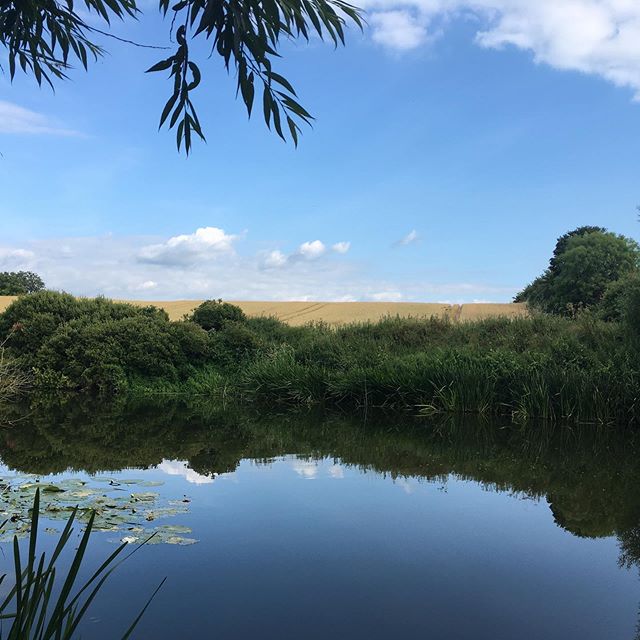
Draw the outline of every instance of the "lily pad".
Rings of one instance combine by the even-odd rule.
[[[143,541],[156,532],[153,543],[182,544],[192,544],[190,537],[182,539],[182,534],[191,533],[191,529],[180,525],[166,525],[150,528],[149,523],[188,512],[188,499],[168,501],[155,492],[142,492],[130,493],[118,485],[130,486],[137,484],[145,487],[160,486],[161,482],[132,479],[92,478],[88,481],[80,478],[68,478],[53,482],[39,482],[36,477],[14,476],[0,478],[0,522],[7,521],[0,533],[0,542],[11,541],[14,536],[23,537],[29,534],[30,513],[33,503],[33,497],[37,489],[41,489],[41,513],[44,521],[58,521],[67,519],[72,511],[77,508],[77,520],[84,524],[95,513],[94,527],[96,531],[122,533],[123,537],[136,538]],[[53,530],[52,526],[45,530]]]

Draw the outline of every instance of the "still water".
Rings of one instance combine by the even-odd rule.
[[[581,432],[461,421],[409,422],[387,417],[365,422],[314,416],[246,416],[227,410],[158,403],[103,409],[46,405],[4,415],[11,424],[0,431],[0,478],[15,491],[35,481],[64,489],[57,501],[96,501],[127,516],[115,517],[92,537],[89,572],[123,538],[137,539],[156,529],[159,544],[147,545],[119,568],[84,624],[83,637],[99,640],[118,637],[162,578],[168,578],[137,630],[136,638],[286,638],[581,639],[636,639],[640,596],[640,457],[632,438],[604,428]],[[54,511],[42,527],[61,528]],[[10,563],[10,548],[3,542],[0,563]],[[45,546],[55,543],[55,533],[42,534]],[[5,495],[4,510],[19,507]]]

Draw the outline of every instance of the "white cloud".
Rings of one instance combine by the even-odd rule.
[[[380,302],[400,302],[403,298],[403,294],[398,291],[383,291],[369,294],[368,298],[373,301]]]
[[[349,251],[351,244],[350,242],[346,241],[341,241],[343,242],[338,242],[332,245],[332,250],[337,253],[341,254],[345,254]]]
[[[263,268],[278,268],[282,267],[286,264],[288,259],[286,255],[279,250],[275,250],[270,252],[263,256],[262,263]]]
[[[4,248],[0,247],[0,266],[7,268],[11,268],[16,269],[29,267],[35,258],[35,255],[32,251],[19,248]]]
[[[355,302],[357,301],[356,297],[350,294],[345,294],[332,299],[327,301],[336,302]]]
[[[401,246],[406,246],[411,244],[415,242],[419,239],[419,235],[416,229],[412,230],[406,235],[394,244]]]
[[[8,101],[0,100],[0,133],[7,134],[43,134],[67,136],[79,136],[79,132],[63,127],[59,126],[47,116],[30,110]]]
[[[427,29],[424,19],[417,13],[404,9],[400,10],[379,11],[372,14],[370,21],[372,29],[372,37],[375,42],[400,51],[413,49],[423,44],[427,39]]]
[[[239,236],[227,234],[223,229],[215,227],[204,227],[196,229],[195,233],[174,236],[164,243],[145,246],[140,251],[138,258],[142,262],[171,265],[186,265],[205,260],[209,260],[225,254],[230,254],[234,252],[233,244]]]
[[[158,287],[158,283],[152,280],[147,280],[129,288],[133,291],[146,291],[155,289]]]
[[[298,246],[296,251],[288,255],[277,249],[267,252],[260,253],[260,264],[262,269],[276,269],[294,265],[301,262],[312,262],[320,259],[328,253],[328,249],[324,242],[320,240],[307,241]],[[331,247],[331,251],[338,254],[344,255],[350,250],[351,243],[347,241],[334,243]]]
[[[302,243],[298,248],[297,255],[308,260],[315,260],[323,256],[326,252],[326,246],[321,240],[315,240]]]
[[[143,248],[149,246],[149,239],[135,236],[106,235],[95,237],[76,237],[43,239],[0,248],[0,270],[30,269],[40,274],[49,288],[69,291],[77,295],[156,300],[222,298],[229,300],[266,300],[351,301],[363,300],[435,302],[449,300],[461,303],[476,299],[506,301],[522,286],[520,282],[510,282],[510,272],[501,273],[499,282],[488,284],[475,280],[473,274],[461,273],[456,281],[431,281],[423,276],[403,277],[397,281],[383,279],[378,271],[369,271],[366,265],[329,251],[316,261],[280,255],[271,256],[272,263],[282,263],[282,256],[286,258],[286,268],[264,268],[269,254],[248,255],[233,251],[214,253],[217,259],[206,259],[160,262],[142,262],[139,257]]]
[[[634,0],[374,0],[365,0],[365,6],[371,13],[372,36],[375,41],[397,50],[404,50],[420,46],[434,34],[456,19],[473,20],[477,27],[475,40],[479,46],[498,49],[511,46],[532,52],[536,62],[548,64],[556,68],[598,75],[618,86],[628,87],[634,92],[636,99],[640,99],[640,3]]]

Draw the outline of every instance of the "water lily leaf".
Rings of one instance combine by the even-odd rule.
[[[150,492],[142,493],[132,493],[131,498],[135,501],[149,502],[153,502],[158,496],[158,494]]]
[[[8,520],[0,534],[0,542],[10,542],[14,536],[23,537],[29,535],[30,521],[29,514],[33,504],[33,496],[37,488],[41,488],[41,505],[43,520],[47,521],[66,520],[70,512],[77,507],[77,520],[85,524],[95,512],[94,527],[96,531],[118,533],[122,536],[142,540],[155,533],[154,542],[180,545],[191,544],[197,541],[182,535],[191,533],[191,528],[181,525],[163,525],[150,529],[146,523],[188,512],[190,499],[184,497],[178,500],[165,500],[156,492],[142,492],[130,493],[119,485],[127,487],[137,484],[146,487],[160,486],[164,483],[158,481],[101,477],[85,479],[72,477],[49,482],[39,482],[37,476],[4,476],[0,480],[0,521]],[[58,530],[48,525],[44,531],[53,533]],[[120,543],[122,538],[114,538],[111,542]]]
[[[155,531],[162,532],[173,533],[177,534],[178,533],[192,533],[192,529],[189,527],[181,525],[160,525],[162,526],[156,527]]]
[[[190,538],[186,538],[178,536],[171,536],[164,541],[168,544],[179,545],[184,546],[193,544],[197,543],[197,540]]]

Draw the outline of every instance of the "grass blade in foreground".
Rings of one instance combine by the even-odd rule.
[[[45,553],[41,554],[37,563],[37,530],[39,518],[40,494],[39,488],[35,494],[31,520],[31,529],[27,562],[24,569],[17,538],[14,537],[13,549],[15,572],[15,584],[0,605],[0,624],[4,621],[10,622],[11,626],[6,634],[4,628],[0,626],[0,640],[69,640],[73,638],[79,624],[103,585],[119,564],[114,562],[128,544],[124,543],[106,559],[87,581],[72,595],[78,574],[83,562],[93,526],[94,516],[92,515],[66,574],[58,569],[60,555],[70,539],[77,510],[72,512],[49,562],[45,564]],[[123,637],[130,638],[145,611],[163,584],[164,579],[153,593]],[[52,594],[60,577],[62,583],[57,599],[52,600]],[[94,588],[82,599],[84,594],[94,582]],[[124,558],[121,562],[147,542],[147,540]],[[0,576],[0,583],[7,577]]]

